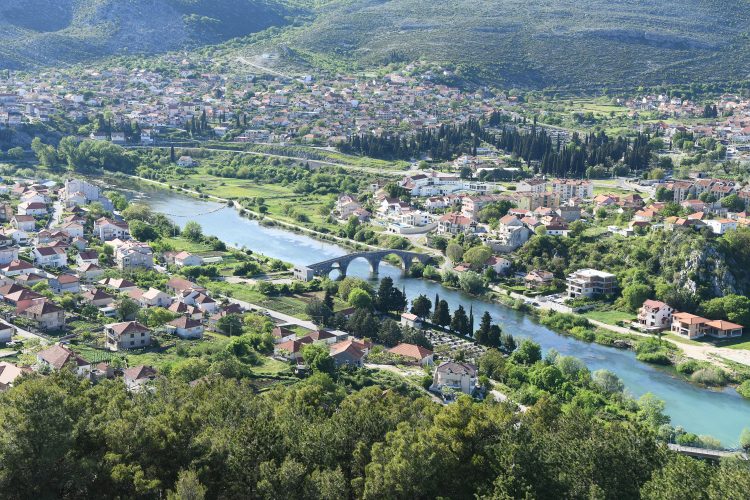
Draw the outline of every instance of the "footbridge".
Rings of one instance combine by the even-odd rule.
[[[391,255],[396,255],[402,262],[402,266],[405,272],[408,272],[415,259],[424,265],[432,258],[426,254],[400,250],[379,250],[377,251],[361,252],[349,254],[306,266],[297,266],[294,270],[294,274],[295,278],[307,281],[311,280],[315,277],[326,276],[334,270],[338,271],[342,277],[346,275],[348,267],[354,260],[362,258],[368,262],[372,273],[377,274],[379,270],[379,265],[384,258]]]

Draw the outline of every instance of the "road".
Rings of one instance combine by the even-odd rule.
[[[313,322],[300,319],[293,316],[282,313],[278,311],[272,310],[258,305],[232,298],[228,298],[229,302],[237,304],[248,310],[256,310],[267,314],[271,317],[283,323],[299,326],[314,331],[319,329]]]
[[[0,323],[4,324],[4,325],[12,327],[15,331],[15,335],[27,339],[38,339],[46,343],[45,337],[26,330],[16,326],[9,322],[1,318],[0,319]]]
[[[717,347],[709,343],[691,343],[687,341],[683,342],[664,336],[662,340],[669,342],[678,347],[687,358],[709,362],[730,370],[732,369],[726,362],[727,360],[744,365],[750,366],[750,351],[746,350]],[[645,333],[587,318],[592,325],[618,334],[648,338],[656,338],[651,334]],[[532,305],[540,299],[530,298],[517,293],[511,292],[510,297],[525,301],[527,305],[541,309],[554,309],[545,306],[545,302],[539,300],[540,306]],[[493,291],[500,293],[505,293],[505,291],[493,286]]]
[[[289,79],[293,80],[294,78],[293,76],[286,74],[280,72],[251,62],[242,56],[237,56],[236,60],[241,63],[250,66],[263,72]]]

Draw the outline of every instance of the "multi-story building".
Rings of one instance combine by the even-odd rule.
[[[134,241],[129,241],[118,245],[115,251],[115,260],[118,267],[122,270],[127,270],[139,268],[152,269],[154,265],[153,251],[148,244]]]
[[[568,298],[586,297],[590,298],[601,295],[609,295],[613,293],[617,287],[616,275],[593,269],[581,269],[569,275],[566,281]]]
[[[663,302],[655,300],[646,300],[643,304],[638,313],[638,323],[641,328],[649,330],[660,330],[668,328],[671,326],[673,310],[669,305]]]
[[[568,179],[552,180],[552,188],[553,192],[558,193],[561,200],[568,200],[572,198],[576,198],[589,199],[593,198],[593,185],[590,181],[584,180]]]
[[[150,330],[145,326],[135,321],[124,322],[105,325],[106,343],[106,347],[112,351],[117,351],[127,349],[143,348],[151,344],[151,339]]]
[[[103,241],[110,241],[116,239],[124,240],[130,238],[129,226],[128,226],[127,222],[114,220],[103,217],[94,222],[93,233],[98,238]]]

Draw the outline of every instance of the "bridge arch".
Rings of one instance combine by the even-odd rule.
[[[392,249],[367,252],[361,252],[345,255],[307,266],[301,269],[295,270],[295,275],[307,280],[315,276],[326,276],[335,269],[339,270],[341,277],[345,277],[349,266],[353,261],[361,258],[367,261],[373,274],[378,274],[380,264],[384,258],[391,255],[395,255],[401,260],[403,271],[408,272],[415,259],[424,264],[431,260],[429,255],[414,252]]]

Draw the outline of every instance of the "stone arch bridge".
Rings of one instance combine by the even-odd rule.
[[[307,281],[311,280],[315,277],[326,276],[333,270],[338,270],[342,278],[346,276],[347,270],[350,264],[355,260],[361,258],[367,261],[373,274],[377,274],[382,260],[389,255],[395,255],[399,257],[402,262],[404,271],[408,272],[415,259],[424,265],[432,258],[428,255],[414,252],[399,250],[381,250],[375,251],[352,253],[306,266],[297,266],[294,270],[294,274],[295,278]]]

